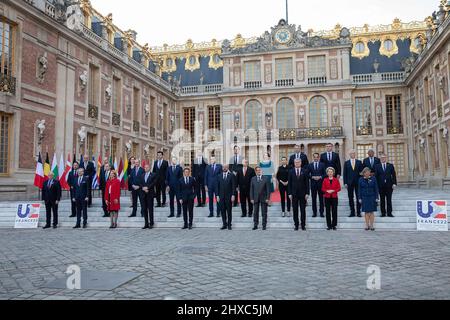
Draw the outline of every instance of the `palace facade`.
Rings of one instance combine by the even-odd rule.
[[[240,144],[244,153],[255,165],[268,150],[275,162],[292,152],[294,145],[300,143],[310,158],[314,152],[322,152],[326,143],[331,142],[344,160],[349,150],[356,149],[359,158],[365,157],[369,148],[389,155],[403,184],[450,188],[450,149],[448,131],[450,126],[449,69],[450,4],[442,2],[435,13],[416,22],[404,23],[396,19],[389,25],[349,28],[338,25],[331,31],[304,30],[282,19],[259,37],[246,39],[239,35],[230,40],[195,43],[191,40],[182,45],[154,47],[137,43],[135,31],[123,31],[113,23],[112,15],[104,16],[93,8],[88,0],[71,1],[55,0],[5,0],[0,3],[0,193],[4,198],[11,192],[31,192],[37,154],[49,152],[50,157],[70,154],[124,158],[132,155],[151,161],[159,149],[178,156],[188,165],[196,151],[202,149],[226,162],[235,144]]]

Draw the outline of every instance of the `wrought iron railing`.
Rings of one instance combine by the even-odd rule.
[[[388,134],[403,134],[404,130],[403,131],[403,126],[388,126],[387,131]]]
[[[279,139],[283,141],[283,140],[287,140],[310,139],[317,138],[342,137],[343,135],[343,127],[323,127],[321,128],[310,128],[288,129],[279,129]]]
[[[139,132],[140,130],[140,122],[138,121],[133,121],[133,131],[135,132]]]
[[[363,127],[361,126],[356,128],[356,134],[359,136],[363,136],[372,135],[373,133],[372,127],[371,126]]]
[[[154,127],[150,127],[150,137],[155,138],[156,134],[156,129]]]

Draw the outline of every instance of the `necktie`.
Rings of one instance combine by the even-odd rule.
[[[332,158],[331,157],[331,153],[328,153],[328,161],[331,162]]]
[[[145,182],[147,182],[149,174],[150,173],[146,173],[145,178]]]
[[[108,170],[106,173],[106,180],[110,179],[109,178],[109,176],[110,172]]]
[[[297,177],[301,176],[300,175],[300,172],[298,168],[297,170]]]
[[[238,163],[238,157],[236,154],[235,159],[235,165],[239,164]]]
[[[318,168],[318,164],[319,163],[315,162],[315,169],[317,172]]]
[[[383,164],[383,170],[386,171],[386,164]]]
[[[136,177],[138,174],[138,167],[136,167],[135,172]]]
[[[52,180],[49,180],[49,182],[48,187],[51,188],[52,184]]]
[[[213,165],[213,172],[215,172],[215,165]]]
[[[224,172],[223,179],[226,180],[227,176],[226,172],[225,174]]]
[[[374,161],[372,157],[370,160],[371,167],[373,167],[373,165]]]
[[[79,185],[81,185],[82,177],[79,177],[78,184]]]
[[[188,183],[188,179],[189,178],[185,177],[185,182],[186,186]]]
[[[355,170],[355,162],[356,161],[352,160],[352,169]]]
[[[261,182],[262,178],[261,180],[261,176],[258,176],[258,182]]]
[[[244,177],[246,174],[247,170],[248,169],[244,167],[243,171]]]
[[[175,172],[175,166],[172,166],[172,171]]]

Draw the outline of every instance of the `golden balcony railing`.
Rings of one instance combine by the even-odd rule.
[[[403,126],[388,126],[387,131],[388,134],[403,134]]]
[[[359,136],[364,136],[371,135],[373,134],[373,130],[371,126],[365,126],[367,127],[360,126],[356,128],[356,134]]]
[[[15,95],[16,91],[16,78],[8,75],[0,74],[0,92],[9,93]]]
[[[343,137],[343,127],[322,127],[320,128],[305,128],[279,129],[279,138],[281,141],[286,140],[311,139],[315,139],[335,137]]]
[[[97,106],[93,105],[90,104],[88,108],[88,117],[92,119],[98,119],[99,115],[99,108]]]

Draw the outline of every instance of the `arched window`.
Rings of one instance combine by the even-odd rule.
[[[289,98],[283,98],[278,101],[277,106],[277,128],[280,129],[286,129],[295,128],[295,110],[293,101]]]
[[[261,103],[256,100],[251,100],[246,103],[245,107],[246,123],[246,129],[253,129],[257,130],[261,128],[262,126],[262,107]]]
[[[326,99],[321,96],[316,96],[311,99],[309,108],[310,110],[309,114],[310,118],[310,127],[316,128],[327,127],[328,125],[328,116],[327,103]]]

